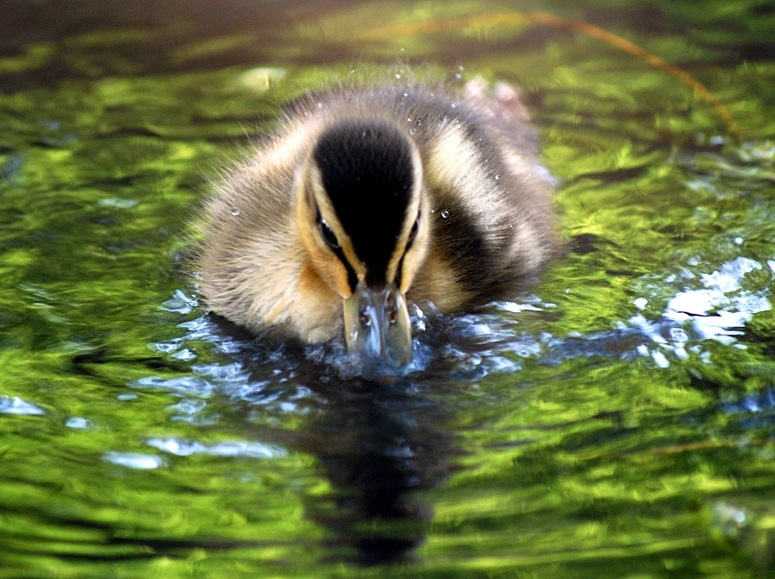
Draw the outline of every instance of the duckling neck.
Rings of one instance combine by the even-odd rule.
[[[324,190],[359,259],[366,265],[366,284],[373,288],[383,288],[392,280],[388,279],[389,266],[396,251],[396,245],[408,219],[416,219],[408,214],[415,204],[421,178],[416,147],[405,132],[387,120],[354,118],[340,121],[324,130],[312,152],[311,159],[319,169]]]

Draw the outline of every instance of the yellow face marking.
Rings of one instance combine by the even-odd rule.
[[[352,293],[348,271],[341,262],[336,250],[328,246],[320,230],[319,217],[323,220],[335,237],[340,253],[345,259],[354,273],[357,281],[364,282],[367,272],[366,265],[360,260],[349,237],[337,217],[332,204],[323,186],[319,169],[308,158],[299,173],[297,197],[297,221],[299,233],[314,268],[322,279],[342,297],[347,299]],[[401,291],[406,292],[411,284],[416,270],[425,258],[429,225],[425,212],[420,211],[422,191],[422,169],[419,153],[413,150],[415,173],[413,179],[416,189],[406,212],[406,218],[392,256],[387,264],[386,281],[391,284],[396,278],[401,266]],[[416,233],[411,233],[418,218],[420,217]],[[415,236],[411,246],[407,248],[411,236]]]
[[[349,239],[343,231],[323,190],[319,172],[307,159],[300,169],[296,181],[296,217],[297,233],[308,256],[312,269],[324,283],[341,297],[346,298],[353,294],[347,269],[336,254],[327,244],[320,230],[319,215],[333,232],[345,257],[358,276],[365,276],[365,269],[357,259]]]
[[[363,280],[366,275],[365,265],[359,260],[349,237],[336,215],[334,208],[322,184],[322,178],[319,170],[310,163],[308,170],[309,181],[308,186],[311,191],[321,218],[333,233],[347,261],[353,269],[358,280]],[[315,227],[319,229],[316,213],[315,218]]]
[[[422,200],[424,195],[422,162],[416,147],[412,147],[412,152],[414,172],[413,178],[414,188],[410,203],[406,210],[405,219],[400,237],[397,239],[395,249],[388,263],[386,275],[386,279],[390,284],[396,279],[399,267],[401,267],[401,284],[399,288],[405,294],[412,282],[416,271],[424,258],[426,253],[428,229],[428,219],[425,213]],[[409,243],[415,223],[417,223],[417,230],[414,235],[414,239],[410,247]]]

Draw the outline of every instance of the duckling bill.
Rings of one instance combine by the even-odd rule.
[[[431,301],[441,312],[457,312],[510,294],[527,282],[555,252],[550,176],[538,161],[535,134],[513,88],[500,84],[490,96],[481,81],[471,81],[460,95],[441,88],[396,84],[347,88],[302,97],[288,106],[273,133],[244,162],[223,176],[205,210],[199,264],[201,293],[210,310],[257,334],[270,333],[312,344],[341,336],[369,370],[403,368],[412,361],[412,332],[407,302]]]

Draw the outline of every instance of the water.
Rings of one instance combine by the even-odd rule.
[[[772,10],[765,4],[636,2],[454,3],[262,3],[231,1],[214,13],[205,2],[170,8],[108,2],[63,7],[7,3],[0,63],[0,357],[4,371],[0,389],[0,576],[74,577],[531,575],[540,576],[743,576],[771,574],[775,563],[773,529],[775,379],[773,298],[775,232]],[[206,316],[186,260],[188,222],[220,166],[240,155],[241,146],[271,124],[281,102],[336,75],[347,77],[380,62],[383,75],[403,75],[417,62],[431,62],[455,83],[476,76],[519,83],[542,137],[545,163],[559,179],[557,201],[568,249],[527,293],[459,318],[440,319],[429,309],[413,311],[418,332],[413,373],[395,384],[373,384],[351,378],[336,346],[298,349],[254,340]],[[584,19],[639,44],[704,83],[742,131],[676,77],[577,29],[539,24],[516,11],[544,10],[566,19]]]

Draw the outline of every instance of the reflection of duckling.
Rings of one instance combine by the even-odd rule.
[[[411,361],[411,330],[405,299],[432,302],[444,313],[487,302],[514,290],[550,258],[555,248],[549,174],[538,163],[534,133],[514,90],[506,84],[497,86],[494,99],[485,93],[482,81],[471,81],[460,98],[436,87],[394,85],[344,88],[299,99],[287,109],[276,132],[248,160],[227,175],[207,205],[199,260],[201,293],[212,311],[256,333],[271,329],[311,344],[343,334],[350,349],[362,353],[365,361],[399,367]]]

